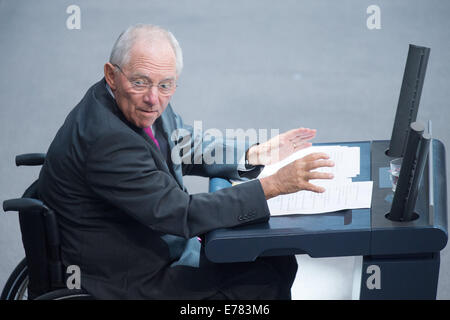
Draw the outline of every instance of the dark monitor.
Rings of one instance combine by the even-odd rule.
[[[390,144],[386,155],[393,157],[403,157],[405,150],[407,138],[410,126],[411,123],[416,121],[417,114],[427,66],[429,56],[430,52],[430,48],[423,47],[410,44],[406,63],[403,78],[398,104]]]

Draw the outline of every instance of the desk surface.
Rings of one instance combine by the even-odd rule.
[[[373,221],[370,209],[359,209],[355,210],[346,210],[316,215],[296,215],[271,217],[267,223],[249,225],[240,227],[214,230],[206,235],[205,242],[205,253],[212,262],[228,262],[251,261],[262,255],[308,254],[312,257],[348,256],[357,255],[366,255],[375,253],[372,248],[376,247],[377,241],[373,242]],[[352,181],[364,181],[373,180],[372,176],[373,172],[371,156],[373,142],[368,141],[363,142],[329,143],[327,145],[359,146],[361,151],[361,162],[360,175]],[[434,241],[439,243],[437,247],[445,246],[447,239],[446,219],[442,226],[430,226],[435,235],[434,229],[442,230]],[[210,192],[232,185],[224,179],[212,178],[210,184]],[[422,222],[416,222],[412,230],[421,229]],[[382,242],[392,236],[389,232],[380,238]],[[377,176],[377,185],[373,188],[390,188],[390,185],[384,186],[379,184]],[[437,154],[433,159],[439,159],[441,155]],[[378,227],[378,231],[387,231],[382,228]],[[404,251],[403,245],[397,250]],[[387,226],[388,232],[393,226]],[[419,251],[428,249],[419,247]],[[387,142],[377,142],[382,144]]]

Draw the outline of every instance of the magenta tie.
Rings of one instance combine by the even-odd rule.
[[[154,142],[158,148],[159,150],[160,148],[159,144],[156,138],[154,137],[151,127],[147,127],[145,128],[144,129],[144,130],[147,134]]]

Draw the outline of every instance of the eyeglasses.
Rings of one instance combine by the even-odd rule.
[[[144,92],[150,89],[154,86],[158,87],[158,92],[163,96],[168,96],[174,93],[175,90],[178,85],[176,84],[175,80],[165,80],[155,85],[146,79],[141,77],[129,78],[117,64],[113,65],[120,70],[120,71],[131,84],[134,91],[140,93]]]

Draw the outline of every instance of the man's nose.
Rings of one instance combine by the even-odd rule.
[[[158,103],[159,94],[157,86],[153,86],[147,90],[144,95],[144,102],[153,105]]]

